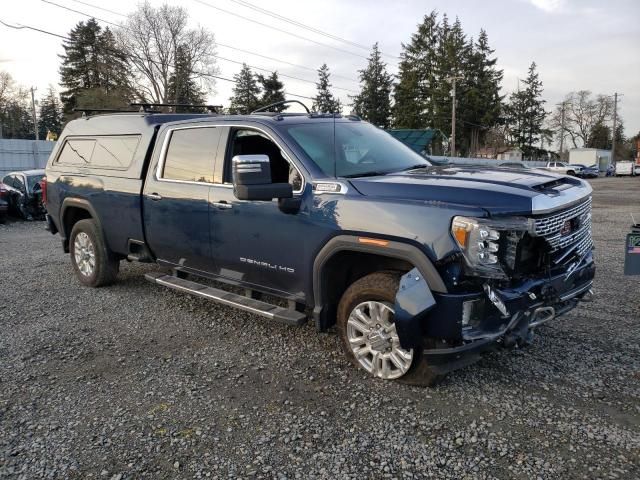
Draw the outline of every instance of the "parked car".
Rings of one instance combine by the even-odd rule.
[[[0,223],[4,223],[8,215],[8,211],[9,209],[8,204],[8,200],[9,190],[4,184],[0,182]]]
[[[616,176],[632,176],[634,173],[634,164],[630,161],[619,161],[615,163],[614,171]]]
[[[600,173],[598,165],[594,164],[595,165],[588,166],[581,164],[570,164],[573,166],[579,167],[579,172],[577,172],[577,176],[584,178],[595,178],[599,177],[599,173]]]
[[[550,171],[556,173],[574,176],[578,175],[580,171],[580,167],[576,165],[572,164],[568,164],[563,162],[549,162],[543,167],[539,167],[539,168]]]
[[[528,170],[532,170],[535,168],[530,166],[523,162],[515,161],[509,161],[511,162],[507,162],[501,163],[499,165],[500,167],[511,168],[523,169]]]
[[[7,190],[7,200],[10,214],[26,219],[43,218],[45,211],[43,207],[41,181],[44,176],[44,170],[26,170],[28,171],[11,172],[3,177],[2,182]]]
[[[634,167],[634,175],[639,176],[640,174],[640,164],[635,164]]]
[[[590,299],[594,273],[591,232],[591,187],[581,179],[535,171],[518,173],[507,169],[455,166],[436,167],[384,131],[354,116],[258,112],[248,115],[122,113],[84,117],[68,122],[47,163],[45,186],[48,230],[59,234],[80,284],[95,288],[115,282],[121,260],[154,262],[168,269],[145,274],[148,281],[290,325],[300,325],[311,317],[320,332],[335,326],[347,359],[374,377],[432,384],[447,372],[477,360],[481,352],[499,346],[523,346],[531,342],[535,329]],[[282,299],[283,303],[268,303],[263,295]],[[238,355],[248,347],[237,341]],[[271,340],[255,337],[255,343]],[[217,287],[204,284],[214,279]]]

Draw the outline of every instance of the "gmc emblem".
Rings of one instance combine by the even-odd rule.
[[[566,235],[570,233],[572,229],[571,220],[566,220],[563,225],[560,231],[561,235]]]

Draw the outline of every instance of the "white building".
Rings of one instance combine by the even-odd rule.
[[[596,164],[599,166],[600,171],[606,171],[608,166],[611,164],[611,151],[593,148],[578,148],[569,150],[569,164],[581,164],[586,166],[590,166]]]
[[[505,161],[522,161],[522,151],[517,147],[512,147],[505,146],[501,147],[485,147],[481,148],[475,153],[474,158],[480,158],[495,159]]]

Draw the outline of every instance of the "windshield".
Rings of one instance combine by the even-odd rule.
[[[30,191],[34,191],[34,186],[40,182],[44,176],[44,174],[37,174],[39,175],[27,176],[28,187]]]
[[[340,177],[354,177],[378,174],[383,174],[431,165],[427,160],[384,131],[367,123],[349,123],[337,122],[333,123],[301,124],[289,126],[286,130],[294,140],[326,175]]]

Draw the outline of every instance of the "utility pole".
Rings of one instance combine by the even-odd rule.
[[[560,159],[562,159],[563,147],[564,147],[565,125],[565,115],[566,101],[564,101],[560,104],[561,106],[561,122],[560,143]]]
[[[617,109],[618,95],[617,91],[614,95],[614,100],[613,123],[612,140],[611,159],[612,163],[614,166],[616,162],[615,157],[616,138],[617,118]]]
[[[39,133],[38,129],[36,112],[35,97],[34,93],[37,89],[33,87],[31,87],[32,110],[32,114],[35,133],[35,139],[39,141]]]
[[[452,158],[455,154],[455,149],[456,139],[455,135],[456,123],[456,80],[461,80],[464,78],[461,76],[450,76],[445,79],[452,82],[452,108],[451,131],[451,146],[450,150]]]

